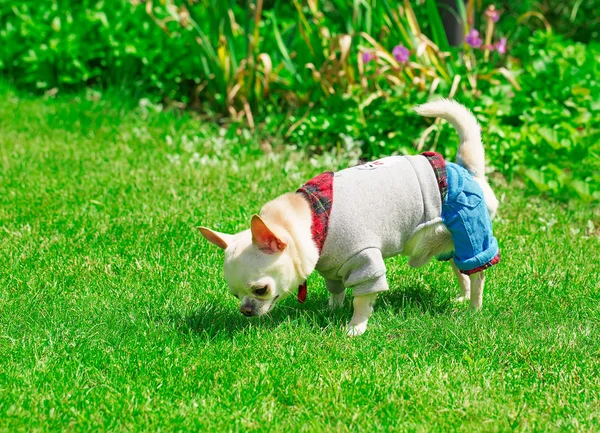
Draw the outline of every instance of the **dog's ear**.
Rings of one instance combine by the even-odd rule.
[[[252,242],[260,249],[268,253],[275,253],[284,251],[288,245],[277,237],[266,225],[258,215],[252,215],[251,224]]]
[[[197,227],[200,232],[208,241],[222,249],[225,249],[232,243],[233,235],[217,232],[204,227]]]

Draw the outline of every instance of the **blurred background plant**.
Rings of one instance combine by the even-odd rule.
[[[199,107],[205,102],[212,110],[237,118],[245,116],[248,123],[267,109],[266,101],[287,109],[318,102],[331,97],[355,97],[362,103],[386,96],[400,88],[414,87],[431,95],[437,92],[453,95],[461,92],[476,92],[478,80],[493,81],[499,73],[518,87],[505,65],[508,61],[506,39],[494,36],[494,25],[500,14],[491,7],[495,17],[486,19],[485,44],[475,36],[477,29],[472,28],[462,48],[451,50],[434,0],[424,0],[417,9],[423,9],[420,19],[409,1],[372,0],[238,1],[233,0],[89,1],[50,3],[45,8],[32,1],[3,5],[0,10],[3,46],[0,66],[5,74],[31,89],[66,89],[90,84],[119,85],[135,82],[139,93],[147,93]],[[458,10],[466,31],[473,20],[475,1],[471,0]],[[431,36],[427,37],[419,22],[424,22]],[[485,61],[475,62],[481,52]]]
[[[522,2],[459,1],[454,12],[465,39],[457,46],[450,46],[442,21],[443,5],[433,0],[408,1],[376,0],[124,0],[41,2],[28,0],[0,3],[0,71],[13,85],[50,96],[91,86],[97,89],[123,88],[133,97],[169,106],[187,107],[233,128],[243,125],[273,143],[292,143],[311,152],[360,150],[365,158],[395,153],[410,153],[433,148],[453,158],[456,144],[451,129],[438,122],[427,124],[412,113],[412,106],[434,96],[454,97],[472,108],[483,123],[492,167],[506,180],[523,179],[530,188],[562,198],[576,197],[589,201],[600,200],[600,127],[597,113],[600,97],[598,35],[599,0],[579,0],[568,5],[552,0],[529,0]],[[561,37],[561,32],[581,42]]]

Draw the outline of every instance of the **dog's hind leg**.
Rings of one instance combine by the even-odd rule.
[[[454,259],[450,259],[451,265],[454,272],[458,280],[461,291],[460,295],[456,299],[457,302],[462,302],[466,301],[470,299],[471,288],[471,284],[469,276],[462,274],[455,264]]]
[[[470,285],[471,290],[470,297],[470,307],[476,311],[481,309],[485,278],[483,270],[474,274],[469,275]]]

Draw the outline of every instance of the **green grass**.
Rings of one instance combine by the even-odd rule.
[[[495,230],[502,248],[503,262],[489,272],[483,310],[476,315],[450,302],[459,289],[447,264],[433,262],[420,270],[409,269],[401,257],[388,262],[390,290],[381,297],[365,336],[349,340],[343,332],[352,311],[329,312],[324,286],[316,274],[309,282],[308,301],[302,305],[290,298],[268,317],[249,319],[238,314],[238,301],[227,293],[221,270],[222,252],[200,238],[194,227],[201,223],[223,231],[242,230],[261,204],[327,168],[343,167],[348,162],[322,155],[309,163],[305,156],[290,151],[263,157],[250,136],[223,136],[217,128],[180,115],[154,112],[121,102],[64,97],[56,101],[24,98],[4,88],[0,92],[0,428],[5,431],[250,431],[594,431],[600,426],[600,326],[598,263],[600,256],[599,210],[575,204],[567,206],[521,195],[518,185],[496,188],[503,202]]]

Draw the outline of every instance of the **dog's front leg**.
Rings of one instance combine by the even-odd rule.
[[[373,311],[373,307],[378,293],[387,290],[388,286],[386,278],[386,270],[381,251],[375,248],[367,248],[356,254],[343,265],[337,273],[344,276],[343,281],[345,287],[352,289],[354,297],[354,311],[353,316],[347,327],[347,333],[351,336],[355,336],[362,335],[365,331],[370,317]]]
[[[343,307],[345,296],[345,291],[344,291],[340,293],[331,293],[329,301],[329,307],[335,309]]]
[[[368,321],[373,311],[373,307],[377,297],[377,293],[359,296],[355,296],[353,301],[354,309],[353,316],[347,327],[347,334],[350,336],[361,336],[366,330]]]

